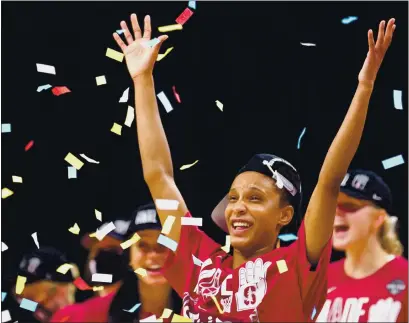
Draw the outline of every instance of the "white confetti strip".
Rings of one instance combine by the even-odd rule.
[[[14,175],[12,177],[12,181],[15,183],[23,183],[23,181],[22,177]]]
[[[39,249],[39,244],[37,234],[37,232],[35,232],[31,235],[38,249]]]
[[[190,217],[182,217],[181,220],[181,224],[184,226],[202,226],[203,220],[202,218]]]
[[[177,210],[179,205],[179,201],[175,200],[161,199],[156,199],[155,201],[156,207],[160,210]]]
[[[94,273],[92,276],[92,281],[95,282],[99,282],[112,283],[112,274],[108,274]]]
[[[0,125],[2,126],[2,133],[10,133],[11,131],[11,124],[7,123],[9,124],[4,124]]]
[[[40,91],[46,90],[51,88],[53,87],[49,84],[45,84],[47,85],[42,85],[37,88],[37,92],[42,92]]]
[[[175,252],[177,248],[177,243],[173,240],[161,234],[158,239],[157,242],[162,245],[166,247]]]
[[[217,100],[215,101],[218,108],[223,112],[223,107],[224,105],[219,101]]]
[[[281,274],[288,271],[288,268],[285,260],[278,260],[276,263],[276,264],[278,268],[279,273]]]
[[[102,222],[102,213],[96,209],[93,211],[95,211],[95,215],[98,220]]]
[[[68,179],[72,179],[75,178],[73,179],[77,178],[77,172],[76,168],[75,168],[71,166],[66,167],[68,168]]]
[[[56,73],[55,67],[50,65],[42,64],[38,63],[36,64],[37,68],[37,71],[42,73],[53,74],[55,75]]]
[[[125,310],[124,308],[124,311],[132,313],[134,313],[136,309],[137,310],[140,306],[142,304],[138,303],[134,305],[130,310]]]
[[[100,162],[95,160],[88,157],[84,154],[80,154],[80,156],[84,158],[86,160],[91,163],[99,164]]]
[[[196,160],[194,163],[181,166],[180,169],[180,170],[184,170],[190,168],[199,162],[199,160]]]
[[[133,107],[132,106],[128,106],[128,108],[125,122],[124,124],[129,127],[131,127],[133,121],[135,117],[135,111]]]
[[[5,323],[11,321],[11,316],[9,310],[5,310],[1,312],[1,315],[2,323]]]
[[[223,250],[227,253],[229,253],[231,244],[231,240],[229,235],[227,235],[226,238],[226,242],[224,246],[220,248]]]
[[[103,227],[101,230],[97,230],[95,237],[100,241],[108,234],[116,228],[113,222],[110,222],[110,223],[104,226]]]
[[[130,90],[129,86],[123,93],[120,99],[119,100],[120,103],[124,103],[128,102],[129,96],[129,88]]]
[[[8,246],[3,242],[1,242],[1,250],[2,252],[8,250]]]
[[[394,90],[393,92],[393,96],[394,104],[395,109],[402,110],[403,110],[402,97],[402,91],[398,90]]]
[[[192,257],[194,264],[198,266],[202,266],[203,262],[192,254]]]
[[[310,47],[314,47],[317,45],[313,43],[301,43],[303,42],[299,43],[303,46]]]
[[[97,86],[103,85],[107,84],[107,83],[106,79],[104,75],[96,77],[96,82]]]
[[[176,217],[171,215],[169,215],[166,219],[162,229],[161,233],[165,234],[169,234],[174,223],[176,219]]]
[[[382,161],[382,162],[384,169],[386,169],[393,168],[393,167],[401,165],[405,163],[402,155],[398,155],[398,156],[393,157]]]
[[[171,112],[173,109],[173,108],[170,102],[163,91],[157,95],[157,96],[161,102],[165,109],[167,113]]]

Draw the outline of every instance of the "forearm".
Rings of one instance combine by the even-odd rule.
[[[329,149],[321,169],[319,179],[319,183],[331,188],[338,189],[347,171],[359,145],[362,135],[368,110],[369,102],[373,89],[373,85],[371,84],[359,82],[358,86],[346,116],[338,132]]]
[[[143,75],[134,80],[135,97],[136,122],[139,147],[141,157],[144,177],[146,181],[154,180],[158,175],[163,174],[173,178],[173,166],[169,147],[162,123],[161,121],[156,98],[153,75]]]

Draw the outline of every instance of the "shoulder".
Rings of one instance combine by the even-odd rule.
[[[395,259],[390,262],[388,268],[389,266],[388,271],[393,273],[396,276],[401,276],[405,278],[407,281],[408,267],[408,260],[405,258],[401,256],[397,256]]]

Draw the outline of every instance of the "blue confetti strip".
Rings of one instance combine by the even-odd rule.
[[[382,161],[382,162],[384,169],[386,169],[393,168],[393,167],[401,165],[405,163],[402,155],[398,155],[398,156],[393,157]]]
[[[139,303],[135,304],[130,310],[123,310],[130,313],[133,313],[139,308],[141,304]]]
[[[306,126],[302,131],[298,139],[297,149],[300,149],[300,146],[301,140],[304,135],[306,131]]]
[[[2,292],[2,302],[3,302],[7,294],[6,292]]]
[[[158,38],[153,38],[155,39],[152,39],[149,41],[143,43],[144,45],[148,47],[152,47],[159,43],[160,42]]]
[[[278,236],[279,239],[286,242],[296,240],[299,238],[297,236],[291,233],[292,234],[283,234]]]
[[[344,18],[340,21],[344,24],[350,24],[352,22],[357,20],[359,18],[355,16],[350,16],[345,18]]]
[[[316,308],[314,307],[311,317],[311,320],[313,320],[316,314]]]
[[[35,311],[37,307],[38,303],[25,298],[23,298],[21,303],[19,307],[30,311],[35,312]]]
[[[188,2],[188,6],[193,9],[196,9],[196,2],[197,1],[193,0]]]
[[[175,252],[177,248],[177,243],[173,240],[169,238],[168,237],[161,234],[158,239],[157,242],[162,245],[170,249]]]
[[[11,124],[3,124],[1,125],[2,129],[2,133],[10,133],[11,131]]]

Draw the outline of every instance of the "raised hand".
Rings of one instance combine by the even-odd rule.
[[[359,82],[363,82],[372,85],[374,84],[378,71],[385,56],[386,52],[391,44],[393,33],[396,27],[394,17],[388,21],[385,33],[385,21],[380,21],[376,45],[375,43],[372,30],[368,30],[368,40],[369,50],[366,59],[358,77]]]
[[[131,21],[133,32],[133,37],[130,32],[125,21],[121,21],[120,26],[124,30],[127,46],[118,34],[114,32],[113,37],[121,49],[125,56],[127,66],[131,76],[134,80],[139,76],[145,74],[151,74],[161,46],[164,41],[169,37],[165,35],[158,37],[159,43],[152,47],[144,46],[144,44],[151,39],[151,24],[149,15],[145,16],[144,23],[144,31],[142,37],[142,32],[138,22],[136,14],[131,14]]]

